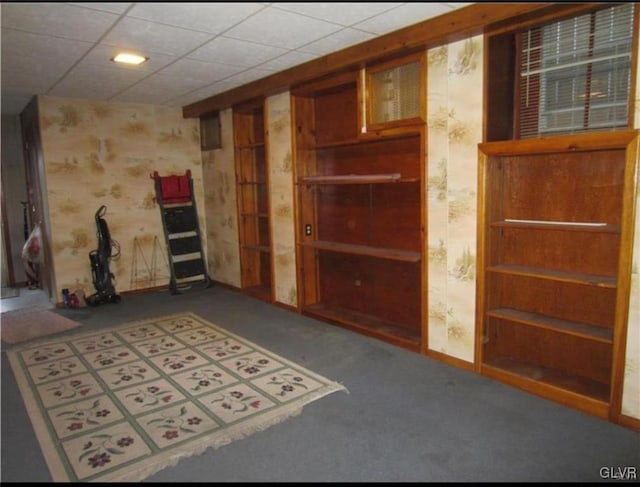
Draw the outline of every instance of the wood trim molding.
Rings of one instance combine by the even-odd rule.
[[[622,407],[623,389],[625,378],[625,368],[627,344],[629,311],[630,302],[634,231],[633,224],[637,209],[635,203],[638,189],[637,184],[638,158],[640,147],[640,130],[635,130],[636,137],[626,146],[626,165],[625,170],[622,215],[622,229],[620,237],[620,243],[616,306],[616,311],[614,320],[614,334],[611,382],[610,419],[615,422],[619,422]]]
[[[300,314],[298,308],[289,304],[278,301],[274,301],[272,304],[277,307],[293,313]]]
[[[426,356],[444,363],[451,366],[472,372],[475,372],[474,364],[466,361],[462,359],[448,355],[444,353],[435,350],[429,349],[426,352]]]
[[[505,3],[497,5],[492,3],[476,3],[447,14],[436,17],[347,48],[230,90],[183,107],[183,118],[195,118],[214,111],[225,109],[237,103],[259,96],[270,96],[290,89],[296,85],[332,73],[359,67],[369,62],[376,61],[416,49],[433,47],[483,33],[506,22],[513,23],[521,22],[549,11],[553,11],[563,8],[563,3]]]
[[[632,417],[625,415],[620,415],[618,423],[620,425],[637,431],[640,432],[640,419]]]
[[[212,279],[211,281],[214,286],[226,289],[234,292],[241,293],[242,293],[242,289],[234,285],[228,284],[224,282],[215,280]]]
[[[3,257],[5,260],[5,264],[7,271],[7,280],[6,285],[12,287],[16,285],[13,263],[13,255],[11,243],[11,236],[7,210],[7,206],[5,198],[5,192],[3,188],[0,188],[0,202],[1,206],[0,208],[2,231],[3,238],[2,242],[4,246],[4,253]],[[3,181],[0,181],[1,185]]]
[[[612,149],[626,149],[628,144],[633,143],[638,135],[639,130],[619,130],[606,132],[591,132],[563,135],[556,135],[542,138],[522,139],[481,143],[478,146],[480,153],[492,156],[506,156],[540,154],[568,151],[574,152],[579,151],[607,150]]]

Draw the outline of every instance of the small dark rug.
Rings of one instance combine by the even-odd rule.
[[[21,309],[3,312],[0,315],[0,336],[3,342],[10,344],[25,342],[37,338],[58,333],[81,326],[81,324],[51,311],[40,308],[25,308]]]

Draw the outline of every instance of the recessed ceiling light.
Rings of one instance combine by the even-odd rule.
[[[112,57],[112,61],[128,64],[138,65],[148,60],[148,57],[145,57],[133,54],[125,53],[120,53],[113,58]]]

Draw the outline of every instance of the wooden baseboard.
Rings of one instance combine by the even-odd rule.
[[[241,292],[241,290],[239,287],[225,283],[219,281],[213,280],[211,280],[212,285],[219,287],[220,287],[231,290],[237,292]]]
[[[162,286],[157,286],[153,287],[137,289],[124,291],[120,293],[118,293],[122,296],[124,296],[142,294],[149,292],[160,291],[165,291],[169,289],[168,285],[160,285]]]
[[[438,351],[431,350],[427,350],[426,356],[452,366],[473,372],[475,372],[475,368],[474,364],[455,357],[450,356]]]
[[[635,418],[622,414],[619,417],[618,424],[621,424],[620,425],[640,432],[640,419]]]
[[[273,305],[291,312],[298,313],[299,313],[299,310],[294,306],[284,303],[277,301],[273,303]]]

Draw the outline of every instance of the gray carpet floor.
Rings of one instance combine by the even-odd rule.
[[[136,320],[188,310],[347,387],[349,393],[337,392],[305,406],[301,414],[250,437],[184,460],[149,477],[148,482],[576,482],[603,481],[602,468],[634,467],[640,475],[640,433],[573,410],[478,375],[368,337],[276,307],[219,286],[172,296],[167,291],[125,296],[120,303],[58,312],[85,325],[64,335],[102,329]],[[50,478],[5,353],[2,353],[0,482],[51,482]]]

